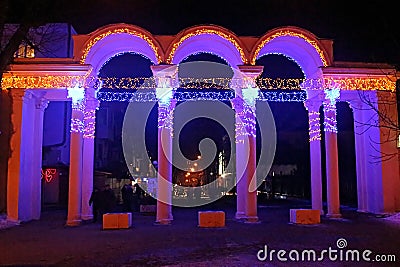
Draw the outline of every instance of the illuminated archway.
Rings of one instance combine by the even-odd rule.
[[[230,66],[235,67],[238,65],[246,64],[248,63],[247,54],[241,41],[235,34],[224,28],[217,26],[196,26],[183,30],[170,45],[166,53],[167,56],[166,63],[173,64],[177,64],[190,55],[201,52],[208,52],[219,56],[226,60]]]
[[[129,52],[141,54],[150,59],[153,64],[161,63],[163,58],[163,54],[159,44],[153,36],[148,32],[140,27],[126,24],[114,24],[116,25],[111,25],[101,28],[90,34],[90,37],[83,46],[80,57],[80,62],[83,64],[88,64],[92,65],[94,73],[97,74],[106,61],[118,54]]]
[[[306,78],[315,78],[323,76],[321,68],[331,64],[331,60],[326,50],[316,36],[306,30],[294,27],[284,27],[282,28],[277,28],[269,31],[257,41],[252,50],[250,63],[254,65],[257,59],[267,54],[282,54],[291,58],[297,62],[305,74]]]

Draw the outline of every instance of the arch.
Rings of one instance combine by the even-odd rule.
[[[222,27],[213,25],[205,25],[201,26],[197,26],[188,28],[180,32],[176,37],[167,50],[166,54],[167,56],[166,63],[171,64],[177,64],[189,55],[200,52],[206,52],[214,54],[221,57],[226,60],[231,67],[248,63],[248,55],[241,40],[232,32]]]
[[[155,38],[147,31],[137,26],[126,24],[115,24],[111,25],[108,25],[97,30],[91,33],[89,38],[83,46],[81,58],[80,60],[81,64],[91,64],[94,68],[93,72],[97,74],[103,64],[111,58],[121,53],[130,52],[141,54],[150,59],[153,64],[161,63],[163,58],[163,54],[159,44]]]
[[[254,65],[257,59],[264,55],[271,54],[282,54],[291,58],[297,62],[305,74],[306,78],[313,78],[322,76],[322,71],[320,67],[330,65],[330,60],[327,52],[321,43],[315,35],[308,31],[297,27],[287,26],[289,27],[281,27],[269,31],[257,41],[252,50],[250,64]]]

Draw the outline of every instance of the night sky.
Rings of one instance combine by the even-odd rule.
[[[399,12],[390,1],[345,1],[323,0],[268,0],[228,1],[208,0],[196,1],[192,0],[178,1],[148,0],[144,1],[126,0],[58,0],[30,0],[36,3],[44,20],[50,21],[71,23],[78,33],[84,34],[95,30],[99,27],[112,23],[128,23],[137,25],[144,28],[154,34],[173,35],[188,27],[199,24],[216,24],[227,28],[239,35],[259,36],[276,27],[290,25],[305,28],[320,37],[334,40],[334,59],[340,61],[352,61],[385,62],[400,65],[400,25],[398,17]],[[9,22],[17,22],[21,20],[21,12],[28,1],[20,0],[12,0]]]

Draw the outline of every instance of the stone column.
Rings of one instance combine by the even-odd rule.
[[[355,91],[350,102],[353,109],[355,124],[355,139],[357,182],[358,204],[358,210],[362,212],[369,212],[377,214],[390,214],[400,209],[400,179],[398,171],[399,167],[397,142],[398,136],[398,130],[396,126],[397,120],[397,106],[395,93],[388,91]]]
[[[323,208],[322,195],[322,181],[321,158],[321,142],[320,119],[320,114],[319,109],[322,103],[321,101],[314,101],[309,99],[305,102],[305,106],[308,111],[309,121],[309,130],[310,152],[311,186],[311,195],[312,209],[320,210],[321,214],[324,214]]]
[[[243,219],[249,223],[253,223],[258,222],[257,207],[257,186],[256,163],[256,100],[259,90],[256,84],[255,80],[262,72],[264,66],[252,66],[243,65],[238,66],[241,76],[242,82],[242,86],[235,88],[235,92],[236,98],[231,102],[236,113],[235,125],[236,137],[236,165],[237,187],[237,209],[236,218]],[[244,217],[243,214],[243,201],[244,203]]]
[[[42,159],[43,135],[43,130],[44,112],[48,105],[49,101],[43,97],[38,97],[35,101],[35,111],[34,139],[31,150],[33,154],[32,157],[32,171],[31,169],[32,177],[32,198],[31,202],[32,212],[32,219],[40,220],[41,208],[41,181]]]
[[[83,148],[84,118],[85,103],[84,98],[84,89],[76,87],[77,88],[69,88],[68,95],[72,101],[71,129],[70,142],[70,158],[69,181],[68,203],[67,226],[76,226],[80,224],[82,219],[82,194]]]
[[[247,166],[249,162],[249,140],[246,128],[244,124],[244,118],[240,114],[244,115],[244,106],[245,104],[242,98],[237,97],[231,101],[233,109],[235,110],[235,132],[236,154],[236,190],[237,204],[235,218],[240,220],[242,219],[246,219],[246,212],[247,186],[247,179],[246,174]]]
[[[86,100],[83,124],[84,122],[83,147],[83,162],[82,171],[83,169],[82,178],[82,220],[89,220],[93,219],[93,215],[92,208],[89,204],[90,197],[93,190],[94,164],[94,144],[96,121],[96,111],[99,106],[99,101],[94,98],[90,98]]]
[[[12,132],[10,143],[11,155],[8,162],[7,201],[7,219],[14,222],[27,221],[40,218],[41,204],[41,177],[43,126],[43,111],[47,105],[47,101],[41,97],[37,97],[29,90],[15,89],[11,89],[10,94],[12,101],[12,112],[11,116]]]
[[[329,217],[336,218],[341,217],[340,211],[339,190],[339,180],[338,159],[337,136],[336,109],[336,100],[337,96],[332,93],[327,93],[326,99],[323,104],[324,110],[324,124],[325,138],[326,160],[327,193],[327,203],[328,209],[327,216]],[[327,90],[327,92],[333,92],[333,90]]]
[[[366,168],[365,164],[367,164],[366,160],[367,158],[366,152],[364,147],[365,145],[365,125],[363,125],[364,118],[362,101],[358,99],[359,100],[353,100],[349,102],[351,108],[353,112],[354,124],[355,151],[356,157],[356,164],[357,186],[357,210],[360,212],[368,212],[367,191],[368,185],[367,187],[366,171],[365,173]]]
[[[151,67],[157,85],[156,94],[158,101],[158,157],[157,202],[156,224],[165,225],[170,224],[173,219],[172,212],[172,148],[173,126],[173,112],[176,102],[173,98],[174,90],[174,82],[177,76],[177,72],[178,70],[176,65],[159,65]]]

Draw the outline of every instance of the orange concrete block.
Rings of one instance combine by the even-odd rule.
[[[198,214],[198,219],[199,227],[224,227],[225,225],[225,212],[221,211],[199,211]]]
[[[104,214],[103,215],[103,229],[118,229],[118,214],[108,213]]]
[[[122,229],[126,229],[131,227],[132,223],[132,214],[130,213],[119,213],[118,216],[118,228]]]
[[[320,212],[319,210],[307,209],[290,209],[290,221],[291,223],[302,224],[319,224],[320,222]]]
[[[131,227],[132,223],[132,214],[130,213],[107,213],[103,215],[103,229],[126,229]]]

